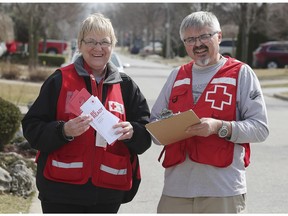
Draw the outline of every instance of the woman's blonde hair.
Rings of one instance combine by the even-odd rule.
[[[85,35],[92,31],[93,31],[98,34],[102,34],[107,35],[110,37],[112,44],[112,45],[114,48],[117,42],[117,39],[114,32],[114,29],[110,20],[103,15],[99,13],[94,13],[89,16],[82,22],[78,36],[78,47],[80,47],[82,39],[83,40],[85,36]]]

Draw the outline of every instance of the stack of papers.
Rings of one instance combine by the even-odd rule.
[[[94,119],[90,124],[107,142],[109,144],[113,143],[123,134],[115,134],[116,130],[112,127],[121,120],[106,109],[98,98],[90,94],[84,87],[81,91],[76,90],[71,97],[70,102],[68,107],[69,111],[78,116],[84,114],[88,115]]]

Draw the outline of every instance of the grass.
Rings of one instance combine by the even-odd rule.
[[[288,79],[288,68],[284,68],[282,69],[254,69],[255,72],[257,76],[260,80],[265,79],[265,80],[270,79],[280,79],[285,78],[283,79]]]
[[[33,196],[29,196],[29,197],[25,199],[25,198],[7,194],[0,194],[0,213],[3,214],[3,213],[8,214],[24,213],[29,213],[29,209],[32,202]]]
[[[33,84],[25,82],[19,82],[15,83],[11,82],[0,82],[0,89],[1,89],[0,93],[0,97],[13,103],[17,105],[26,105],[30,102],[35,100],[39,93],[40,89],[40,84],[38,85]]]

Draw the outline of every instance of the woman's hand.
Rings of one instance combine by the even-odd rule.
[[[133,127],[130,123],[131,122],[123,121],[125,122],[120,122],[114,125],[113,128],[116,129],[116,128],[119,130],[116,130],[116,134],[120,134],[123,133],[123,135],[117,139],[120,140],[131,139],[133,135],[134,132]]]
[[[86,115],[82,115],[84,116],[79,116],[73,119],[71,119],[64,124],[64,128],[63,129],[66,136],[70,136],[74,137],[78,136],[82,134],[88,130],[90,126],[90,122],[94,121],[93,120],[90,116]]]

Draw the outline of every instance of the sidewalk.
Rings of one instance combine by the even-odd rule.
[[[29,209],[29,210],[28,214],[29,213],[37,214],[42,213],[41,204],[39,199],[38,198],[38,191],[37,191],[34,196],[32,200],[32,203]]]

